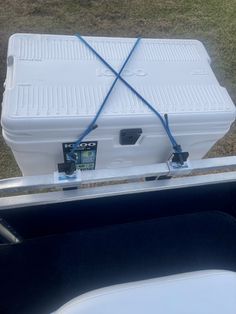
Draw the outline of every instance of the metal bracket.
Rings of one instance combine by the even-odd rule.
[[[81,170],[76,170],[71,174],[70,175],[64,172],[54,172],[54,180],[55,184],[59,184],[63,182],[66,183],[73,183],[73,184],[77,183],[81,183]]]
[[[169,170],[169,176],[188,175],[192,173],[193,169],[191,165],[191,162],[188,160],[186,161],[182,164],[175,162],[174,162],[170,160],[167,163]]]

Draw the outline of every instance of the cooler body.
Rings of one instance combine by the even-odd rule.
[[[3,137],[12,150],[23,175],[33,175],[51,173],[57,169],[57,164],[63,162],[67,152],[93,119],[115,78],[112,72],[75,36],[66,36],[27,34],[14,34],[9,41],[7,73],[3,103],[2,119]],[[161,115],[168,114],[169,124],[174,137],[184,150],[189,152],[191,159],[202,158],[218,139],[224,136],[235,118],[235,108],[226,90],[219,85],[210,66],[210,59],[204,47],[199,41],[186,40],[142,39],[133,53],[121,76],[150,103]],[[98,127],[86,137],[77,152],[78,167],[82,170],[125,167],[163,162],[167,160],[172,152],[172,148],[161,122],[125,84],[118,80],[97,123]],[[133,46],[135,39],[123,38],[85,37],[91,46],[118,72]]]

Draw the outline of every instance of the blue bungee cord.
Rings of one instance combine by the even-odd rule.
[[[122,72],[130,58],[135,49],[141,38],[137,38],[130,52],[118,73],[110,88],[105,97],[98,111],[93,119],[86,129],[81,135],[78,140],[74,143],[73,149],[71,151],[68,155],[69,159],[75,161],[73,157],[72,156],[77,148],[77,147],[88,134],[97,127],[96,122],[104,107],[114,87]]]
[[[117,77],[135,94],[151,111],[155,113],[155,114],[160,120],[172,144],[173,148],[176,152],[180,152],[182,151],[181,146],[177,143],[172,134],[168,124],[158,111],[136,90],[115,70],[113,68],[93,47],[79,34],[77,32],[76,36],[100,59],[100,61],[110,69],[116,77]]]
[[[103,64],[107,66],[116,77],[112,84],[103,101],[97,113],[91,122],[86,129],[80,136],[76,142],[75,142],[71,151],[68,155],[69,160],[73,161],[77,161],[72,157],[77,148],[84,138],[93,130],[97,127],[96,122],[104,107],[118,79],[120,79],[139,99],[158,117],[162,124],[171,143],[174,150],[177,154],[182,153],[182,149],[180,145],[176,141],[169,127],[168,118],[167,113],[163,118],[159,112],[135,89],[121,76],[121,74],[129,60],[137,45],[141,39],[140,37],[136,39],[135,43],[126,59],[118,73],[93,47],[79,34],[76,34],[77,38],[79,38],[96,56]]]

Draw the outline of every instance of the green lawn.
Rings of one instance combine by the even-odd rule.
[[[235,103],[236,100],[236,0],[210,0],[206,1],[176,0],[128,0],[124,1],[120,0],[79,0],[0,0],[0,95],[3,91],[2,87],[5,76],[5,63],[8,37],[13,33],[18,32],[73,34],[79,32],[84,35],[134,36],[172,38],[195,38],[201,40],[206,47],[212,59],[212,66],[221,84],[227,88]],[[19,175],[19,171],[9,151],[0,137],[0,177]],[[210,156],[236,154],[236,143],[235,128],[232,128],[231,132],[212,149]]]

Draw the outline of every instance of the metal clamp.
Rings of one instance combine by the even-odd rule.
[[[172,160],[169,160],[167,163],[169,170],[168,176],[175,176],[184,175],[188,175],[192,172],[193,168],[192,169],[191,162],[188,160],[187,160],[181,164],[177,162],[173,162]]]

